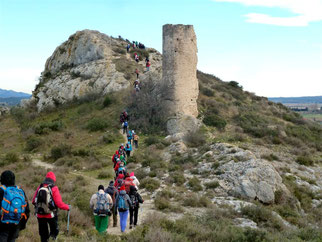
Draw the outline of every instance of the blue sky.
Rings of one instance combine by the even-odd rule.
[[[116,36],[120,35],[128,39],[141,41],[150,47],[162,50],[162,25],[169,23],[174,24],[193,24],[197,35],[198,47],[198,70],[216,75],[225,81],[236,80],[247,90],[259,95],[272,97],[283,96],[299,96],[322,95],[322,0],[178,0],[174,1],[164,0],[145,1],[115,0],[0,0],[0,88],[9,89],[31,93],[44,66],[46,60],[58,45],[65,41],[69,36],[78,30],[87,29],[94,29],[109,35]]]

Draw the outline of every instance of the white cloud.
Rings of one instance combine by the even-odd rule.
[[[311,22],[322,21],[322,0],[212,0],[216,2],[221,2],[240,3],[249,6],[266,7],[287,9],[295,15],[294,17],[274,17],[267,14],[255,13],[250,13],[245,15],[247,18],[247,22],[267,24],[273,25],[284,26],[307,26]]]

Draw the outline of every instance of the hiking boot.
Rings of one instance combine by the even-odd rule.
[[[130,225],[129,229],[132,229],[132,225]]]

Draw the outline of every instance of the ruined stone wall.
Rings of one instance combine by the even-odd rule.
[[[168,103],[169,111],[170,116],[177,115],[190,115],[197,118],[198,112],[196,99],[197,101],[199,90],[197,76],[197,49],[196,36],[192,25],[172,25],[168,24],[163,26],[163,65],[162,69],[163,73],[163,81],[169,86],[169,91],[166,96],[166,99]]]

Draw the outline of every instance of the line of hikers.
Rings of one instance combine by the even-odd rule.
[[[136,41],[132,41],[132,44],[129,44],[131,43],[127,40],[128,43],[126,47],[127,51],[128,52],[129,52],[131,47],[134,49],[138,48],[141,49],[145,49],[145,45],[140,42]]]
[[[6,170],[1,175],[0,200],[1,212],[0,235],[0,242],[14,242],[18,237],[20,231],[26,228],[26,224],[30,215],[29,203],[24,191],[20,187],[15,185],[15,175],[11,170]],[[38,226],[41,242],[47,242],[51,238],[55,240],[59,232],[58,223],[58,209],[70,211],[72,205],[68,205],[63,202],[58,188],[55,184],[56,180],[56,175],[52,172],[48,172],[44,180],[36,190],[33,196],[32,203],[35,208],[35,212],[38,222]]]

